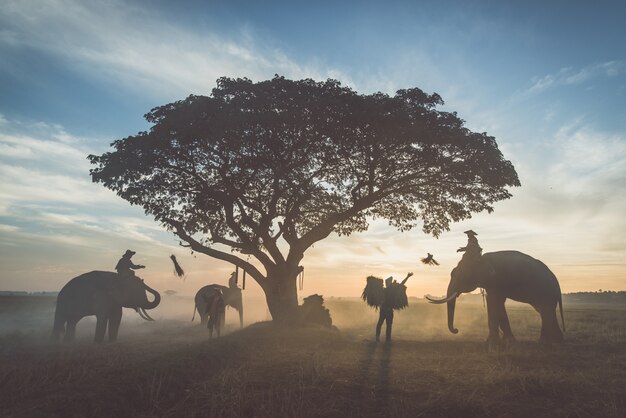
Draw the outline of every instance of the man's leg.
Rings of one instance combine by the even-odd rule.
[[[380,337],[381,329],[382,325],[385,320],[385,316],[382,309],[380,309],[379,314],[379,318],[378,322],[376,326],[376,341],[379,341]]]
[[[386,342],[391,342],[391,337],[393,320],[394,314],[392,309],[390,309],[387,314],[386,317]]]

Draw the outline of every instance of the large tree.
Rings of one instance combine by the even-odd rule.
[[[438,94],[427,94],[417,88],[398,91],[394,97],[381,93],[362,95],[332,79],[320,83],[309,79],[296,81],[277,76],[271,80],[255,83],[247,79],[220,78],[210,97],[193,95],[181,101],[154,108],[145,117],[154,126],[148,131],[112,142],[113,152],[88,156],[95,167],[90,171],[93,180],[116,192],[124,199],[145,209],[194,251],[231,263],[246,271],[263,289],[274,320],[286,319],[297,305],[296,279],[305,250],[332,233],[343,235],[366,230],[370,219],[383,218],[402,232],[420,223],[424,232],[437,236],[453,222],[470,217],[473,212],[491,211],[494,202],[511,197],[507,187],[520,185],[513,165],[501,155],[493,136],[468,130],[457,114],[435,109],[444,102]],[[251,256],[259,263],[248,262]]]

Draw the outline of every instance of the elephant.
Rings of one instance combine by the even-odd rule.
[[[240,288],[236,286],[224,286],[216,284],[210,284],[199,289],[195,296],[195,303],[194,312],[192,318],[192,322],[195,318],[196,309],[198,311],[202,325],[206,324],[208,319],[207,306],[207,302],[208,298],[216,289],[221,291],[223,295],[225,305],[231,306],[239,312],[240,326],[243,329],[243,313],[242,292]]]
[[[207,326],[211,340],[215,329],[218,337],[220,337],[221,329],[223,326],[225,314],[225,304],[223,294],[221,290],[217,288],[212,288],[209,292],[203,293],[201,296],[206,304],[206,309],[205,313],[208,317]]]
[[[486,253],[476,259],[464,259],[452,270],[446,298],[439,300],[426,297],[432,303],[440,304],[447,303],[448,327],[453,334],[457,334],[459,330],[454,327],[454,318],[456,299],[460,294],[470,292],[479,287],[485,289],[488,319],[489,334],[487,340],[490,345],[500,343],[499,328],[503,333],[504,342],[515,341],[505,308],[506,298],[530,304],[540,314],[542,323],[540,337],[540,343],[563,342],[563,334],[558,324],[556,309],[558,303],[564,332],[565,327],[560,286],[556,277],[544,263],[524,253],[509,250]]]
[[[75,327],[79,320],[86,316],[95,315],[97,319],[95,335],[95,343],[103,343],[108,325],[108,338],[110,342],[116,341],[122,316],[122,307],[135,309],[143,319],[153,321],[146,311],[158,306],[161,298],[159,293],[145,284],[143,280],[135,277],[121,276],[114,272],[100,271],[92,271],[71,279],[58,293],[52,337],[52,341],[58,341],[64,332],[64,342],[74,341],[75,335]],[[146,292],[151,293],[154,297],[153,302],[149,301]]]

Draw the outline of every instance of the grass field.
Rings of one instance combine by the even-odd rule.
[[[54,345],[46,342],[51,325],[52,300],[14,302],[18,305],[0,310],[0,415],[22,417],[154,417],[178,417],[228,416],[243,417],[389,416],[460,417],[471,416],[526,417],[624,417],[626,412],[626,308],[579,305],[565,306],[566,344],[559,346],[538,345],[539,315],[522,305],[509,305],[509,317],[518,342],[506,350],[488,350],[484,342],[487,334],[486,313],[481,304],[459,302],[457,309],[459,335],[451,335],[446,329],[445,308],[414,300],[408,310],[396,313],[393,344],[372,342],[377,314],[361,302],[335,299],[326,301],[338,330],[312,328],[284,331],[264,322],[253,324],[240,331],[234,326],[235,316],[231,311],[226,336],[209,342],[206,330],[190,321],[192,302],[182,297],[176,302],[181,309],[156,315],[157,323],[141,322],[126,310],[117,344],[93,345],[93,321],[88,320],[78,329],[79,339],[74,345]]]

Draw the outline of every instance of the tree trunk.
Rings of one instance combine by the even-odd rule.
[[[273,320],[277,323],[283,325],[290,325],[294,324],[296,317],[296,311],[298,306],[297,287],[297,272],[292,274],[287,274],[268,276],[268,284],[264,289],[269,310]]]

